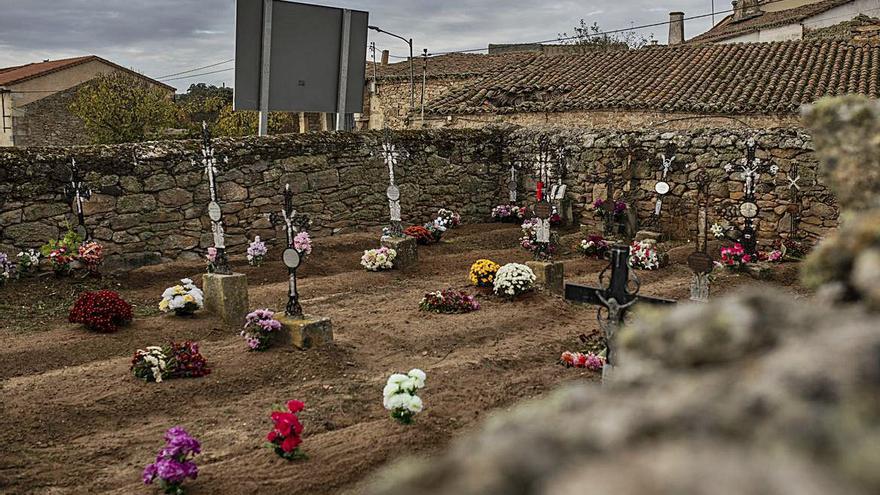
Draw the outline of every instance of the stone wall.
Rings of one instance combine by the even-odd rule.
[[[399,148],[411,153],[397,168],[405,223],[424,223],[441,207],[452,207],[468,221],[486,221],[493,205],[506,202],[506,179],[510,160],[532,158],[538,137],[543,134],[564,142],[571,155],[566,181],[577,221],[593,232],[601,230],[589,207],[596,198],[605,196],[604,183],[595,183],[596,165],[615,164],[615,190],[637,207],[641,221],[647,220],[654,203],[653,187],[661,164],[656,156],[670,141],[678,146],[676,165],[668,180],[674,186],[665,203],[660,230],[683,240],[694,236],[696,213],[693,175],[698,167],[707,167],[712,178],[713,220],[741,197],[743,183],[724,172],[723,166],[741,159],[746,138],[756,135],[760,157],[781,167],[779,178],[761,178],[759,240],[771,243],[787,225],[788,187],[783,175],[796,162],[802,177],[802,229],[818,237],[836,225],[837,209],[826,188],[816,184],[815,161],[810,137],[798,130],[732,131],[712,130],[628,132],[552,128],[542,129],[504,127],[475,130],[396,131],[392,135]],[[70,158],[76,158],[95,194],[86,205],[87,224],[96,239],[105,244],[109,255],[123,255],[133,263],[197,256],[212,243],[206,209],[209,194],[200,165],[190,161],[200,156],[198,141],[173,141],[114,146],[14,149],[0,151],[0,251],[16,253],[18,248],[36,247],[59,235],[72,216],[63,196]],[[298,209],[311,215],[314,235],[325,235],[383,225],[387,222],[387,168],[376,153],[382,133],[324,133],[216,140],[217,156],[230,158],[218,178],[229,238],[227,244],[233,254],[244,252],[246,241],[256,234],[273,241],[277,234],[265,215],[280,208],[283,184],[292,183]],[[630,150],[633,158],[630,174],[619,157],[620,150]],[[521,198],[534,188],[529,178],[520,187]]]
[[[23,106],[20,110],[21,115],[14,118],[14,141],[16,146],[66,146],[90,143],[89,138],[84,129],[83,122],[71,113],[69,108],[81,86],[76,86],[67,90],[56,93]]]

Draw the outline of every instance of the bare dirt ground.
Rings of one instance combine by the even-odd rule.
[[[598,380],[596,373],[566,369],[555,363],[563,350],[577,350],[577,335],[596,331],[595,307],[573,305],[560,298],[535,292],[510,303],[467,287],[467,270],[475,259],[487,257],[499,262],[525,261],[528,254],[516,248],[517,225],[466,225],[449,233],[442,244],[420,248],[420,266],[411,272],[367,273],[358,265],[362,250],[378,245],[375,232],[317,239],[314,254],[300,271],[303,305],[308,313],[332,317],[336,342],[329,347],[305,352],[275,347],[264,353],[248,353],[237,329],[226,329],[206,312],[186,320],[159,314],[156,308],[161,291],[187,275],[199,282],[203,267],[197,262],[168,264],[136,270],[118,278],[83,281],[38,278],[10,284],[0,290],[0,493],[156,493],[157,489],[141,485],[140,472],[156,455],[167,427],[182,425],[202,442],[204,454],[198,456],[199,480],[187,483],[189,494],[281,493],[314,494],[359,493],[370,474],[389,461],[412,454],[431,454],[492,411],[541,394],[568,380]],[[208,377],[146,384],[129,375],[130,359],[136,349],[173,340],[197,339],[213,371]],[[135,305],[135,321],[115,334],[99,335],[66,322],[67,311],[78,292],[99,288],[115,289]],[[286,463],[263,446],[272,406],[290,399],[304,400],[305,448],[309,461]],[[427,371],[427,387],[420,393],[427,407],[412,426],[396,425],[381,406],[381,391],[388,374],[416,367]],[[235,269],[248,274],[251,307],[284,308],[287,274],[278,261],[254,269],[235,259]],[[424,292],[448,287],[466,288],[479,295],[482,310],[466,315],[420,314],[417,305]],[[643,294],[687,300],[690,272],[681,256],[673,256],[674,265],[655,272],[641,273]],[[745,287],[782,286],[803,293],[794,283],[797,265],[776,265],[772,282],[758,282],[741,275],[720,275],[713,288],[713,296]],[[564,255],[568,280],[593,284],[604,262]]]

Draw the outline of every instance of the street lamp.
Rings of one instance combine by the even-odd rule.
[[[410,80],[410,88],[411,98],[410,111],[414,110],[414,78],[413,45],[413,40],[405,38],[401,36],[384,30],[376,26],[368,26],[368,29],[397,38],[407,43],[409,50]]]

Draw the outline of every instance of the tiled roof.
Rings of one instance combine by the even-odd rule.
[[[513,66],[518,66],[535,59],[536,53],[519,52],[496,55],[457,53],[428,57],[427,78],[456,77],[470,77],[483,75]],[[379,79],[409,79],[409,61],[403,61],[383,66],[377,63],[376,68]],[[423,62],[422,58],[417,56],[414,61],[414,70],[416,78],[422,78]],[[373,77],[373,64],[371,60],[366,67],[368,79]]]
[[[715,42],[752,33],[761,30],[797,23],[836,7],[852,2],[854,0],[826,0],[790,9],[772,12],[764,12],[758,16],[734,22],[732,14],[725,18],[708,31],[688,40],[689,43]]]
[[[175,88],[160,82],[96,56],[95,55],[86,56],[35,63],[12,67],[0,68],[0,86],[19,83],[82,64],[96,60],[120,70],[130,73],[146,80],[152,83],[174,91]]]
[[[880,45],[856,45],[840,40],[739,44],[684,45],[613,52],[601,52],[559,56],[540,56],[522,65],[482,77],[429,102],[426,109],[433,114],[454,114],[568,111],[602,109],[632,109],[666,112],[753,114],[795,113],[801,104],[812,102],[822,96],[846,93],[860,93],[876,98],[880,92]]]

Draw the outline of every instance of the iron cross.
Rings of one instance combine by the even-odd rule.
[[[397,165],[400,157],[405,157],[406,153],[397,150],[395,145],[391,142],[390,133],[386,130],[382,147],[381,154],[388,168],[389,174],[389,185],[387,188],[386,193],[389,203],[390,217],[389,236],[394,237],[403,237],[403,232],[401,216],[400,191],[396,184],[394,167]]]
[[[90,236],[84,221],[83,203],[91,198],[91,191],[81,178],[79,169],[75,159],[71,158],[71,169],[70,182],[65,185],[65,195],[68,201],[71,205],[72,210],[77,216],[78,225],[77,232],[83,240],[88,240]]]
[[[658,224],[662,208],[663,197],[669,193],[671,189],[670,185],[667,181],[668,174],[672,168],[676,158],[674,146],[669,145],[664,153],[660,153],[661,163],[661,178],[655,185],[655,191],[657,196],[651,222],[653,224]]]
[[[288,301],[285,312],[287,316],[296,317],[303,317],[303,312],[299,299],[296,271],[306,256],[308,254],[296,248],[294,239],[298,233],[308,228],[310,221],[307,215],[298,214],[293,205],[293,193],[288,182],[285,186],[283,207],[279,213],[270,213],[269,218],[271,223],[276,226],[283,225],[286,233],[287,244],[285,249],[282,253],[282,261],[288,269],[289,281]]]
[[[549,141],[546,137],[542,137],[539,141],[538,146],[538,150],[535,155],[533,167],[537,175],[536,188],[536,200],[539,202],[544,201],[545,195],[547,196],[547,201],[549,201],[549,195],[545,194],[544,189],[551,182],[553,175],[553,154],[549,146]]]
[[[565,283],[565,299],[573,302],[591,304],[600,306],[596,316],[603,331],[607,350],[606,359],[607,365],[616,365],[615,338],[616,333],[631,307],[637,303],[642,303],[666,305],[675,304],[675,300],[642,296],[637,295],[640,288],[640,283],[638,277],[630,271],[629,263],[630,251],[630,245],[616,244],[609,249],[610,263],[599,275],[599,287],[593,287],[569,283]],[[606,278],[610,271],[610,281],[606,284]]]
[[[215,273],[227,275],[232,273],[228,263],[228,258],[225,249],[225,233],[222,218],[222,211],[219,201],[216,181],[217,165],[211,135],[206,122],[202,121],[202,162],[208,181],[210,196],[210,200],[208,204],[208,213],[211,220],[214,245],[217,251],[217,255],[214,265]]]
[[[790,200],[792,204],[791,214],[790,235],[795,236],[797,233],[802,211],[802,207],[800,199],[800,194],[801,188],[799,184],[801,177],[799,173],[799,168],[797,164],[793,164],[790,169],[786,177],[788,184],[790,195]]]
[[[757,184],[761,176],[759,172],[763,162],[756,155],[756,142],[754,138],[750,138],[746,144],[747,156],[740,161],[740,175],[744,182],[744,195],[739,207],[739,214],[744,220],[744,225],[741,235],[741,242],[747,254],[757,258],[757,236],[755,228],[755,220],[760,212],[756,199]],[[778,171],[778,166],[774,164],[769,167],[769,173],[774,176]],[[729,173],[733,170],[734,166],[728,163],[724,169]]]
[[[510,175],[507,184],[509,195],[509,204],[515,205],[517,201],[518,183],[517,174],[517,170],[520,166],[518,161],[514,160],[511,164],[509,171]]]
[[[698,190],[698,197],[697,201],[699,206],[698,219],[698,233],[695,251],[688,258],[688,265],[693,272],[693,276],[690,291],[690,300],[698,302],[708,302],[710,286],[709,274],[714,270],[714,262],[711,256],[707,254],[708,240],[708,210],[710,177],[704,168],[697,173],[696,179]]]

